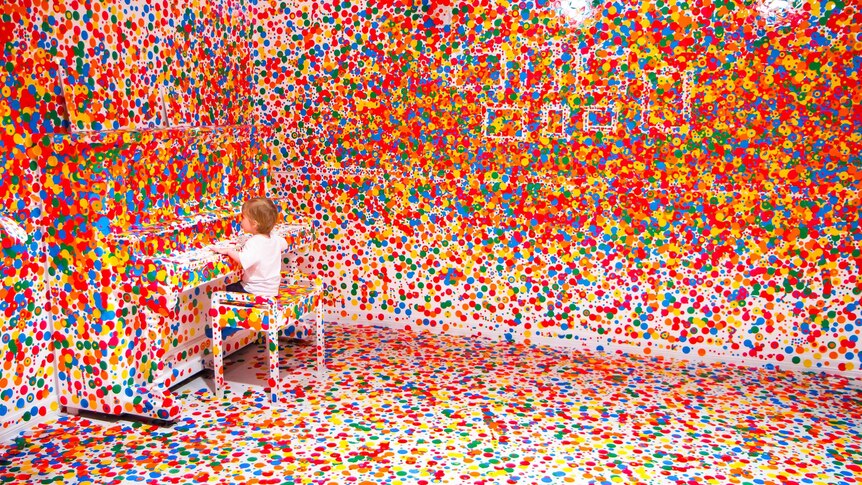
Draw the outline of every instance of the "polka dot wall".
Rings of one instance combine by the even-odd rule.
[[[833,1],[777,2],[522,2],[294,1],[19,2],[1,7],[0,24],[3,68],[0,116],[2,225],[0,415],[5,428],[68,405],[111,412],[155,413],[145,403],[156,399],[170,415],[179,406],[169,398],[138,399],[137,389],[159,373],[156,355],[200,335],[205,325],[197,298],[212,289],[206,286],[160,318],[158,326],[181,322],[173,339],[150,347],[147,318],[164,306],[159,269],[129,262],[130,241],[115,237],[167,220],[233,211],[242,199],[264,190],[317,226],[318,246],[301,264],[329,284],[328,319],[517,341],[809,369],[857,375],[862,364],[860,185],[860,5]],[[158,252],[220,240],[239,229],[229,221],[205,231],[191,222],[142,252]],[[188,375],[178,371],[161,384],[168,385]]]
[[[324,226],[321,254],[311,264],[335,289],[333,318],[560,345],[634,349],[639,352],[858,373],[860,352],[859,111],[852,108],[858,99],[859,9],[855,4],[806,2],[775,10],[771,3],[601,2],[584,6],[590,12],[583,21],[565,15],[576,2],[479,2],[294,4],[287,15],[279,2],[262,18],[278,18],[255,38],[256,80],[271,97],[262,100],[275,127],[273,192],[304,210]]]

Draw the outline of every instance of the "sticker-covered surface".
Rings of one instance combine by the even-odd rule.
[[[162,356],[198,354],[204,348],[201,291],[152,329],[139,309],[160,304],[149,288],[163,275],[158,268],[135,266],[127,249],[108,236],[168,222],[171,237],[154,237],[146,248],[157,253],[193,248],[232,236],[231,221],[222,220],[210,228],[188,226],[188,218],[230,210],[263,187],[299,216],[312,216],[320,239],[315,254],[298,262],[330,287],[327,310],[333,319],[573,347],[624,348],[647,354],[817,369],[857,376],[862,365],[862,258],[860,218],[860,11],[858,3],[829,0],[684,1],[478,0],[424,2],[399,0],[157,1],[5,2],[0,11],[0,187],[2,244],[0,428],[56,409],[50,395],[67,395],[67,403],[89,409],[144,411],[125,390],[147,381],[188,376],[188,368],[174,373]],[[138,366],[122,367],[149,352],[155,356]]]
[[[220,2],[5,2],[0,13],[0,125],[0,176],[2,264],[0,367],[0,431],[64,407],[165,416],[177,415],[180,407],[157,386],[191,374],[188,363],[209,348],[204,335],[207,283],[225,274],[225,265],[188,278],[201,285],[181,295],[161,295],[169,270],[145,257],[180,252],[231,237],[237,228],[238,205],[250,195],[260,193],[268,165],[256,155],[256,134],[251,125],[249,30],[243,3],[227,0]]]
[[[258,2],[259,18],[273,18],[255,31],[256,83],[264,88],[262,120],[274,126],[270,147],[280,168],[270,184],[271,192],[310,212],[323,225],[320,255],[311,265],[335,288],[331,318],[575,347],[626,348],[640,353],[857,373],[862,365],[860,175],[860,12],[858,2],[810,1],[509,1],[381,2]]]
[[[847,387],[847,379],[719,365],[688,364],[660,359],[523,346],[519,344],[371,327],[333,324],[327,326],[329,381],[314,387],[314,343],[291,341],[281,343],[285,402],[273,408],[264,387],[269,372],[263,347],[252,347],[227,359],[228,395],[223,401],[213,398],[210,381],[193,381],[180,396],[187,413],[170,429],[122,421],[111,423],[89,417],[62,417],[56,422],[40,425],[11,446],[0,449],[0,483],[121,483],[422,484],[588,483],[859,484],[862,449],[862,393]]]
[[[0,164],[5,164],[5,171],[0,169],[3,174],[3,187],[0,191],[0,354],[4,362],[0,365],[0,433],[16,425],[23,425],[56,410],[54,361],[51,322],[46,307],[46,254],[44,242],[45,233],[38,223],[43,209],[39,194],[42,189],[42,181],[38,170],[24,160],[0,158]]]

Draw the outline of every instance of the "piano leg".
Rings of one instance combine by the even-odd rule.
[[[273,327],[266,331],[267,339],[268,361],[270,373],[269,378],[269,382],[271,401],[276,404],[279,400],[280,391],[279,374],[279,351],[278,328]]]
[[[212,348],[213,360],[214,382],[215,392],[219,399],[224,398],[224,389],[225,385],[224,372],[222,332],[218,323],[219,319],[214,316],[211,321],[212,329]]]
[[[321,300],[318,300],[315,310],[315,338],[317,358],[317,367],[318,381],[322,382],[326,377],[325,350],[325,342],[324,329],[322,319],[322,304]]]

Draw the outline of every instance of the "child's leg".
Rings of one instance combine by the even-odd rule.
[[[225,287],[225,291],[231,292],[248,293],[243,287],[240,281],[237,282],[229,284]]]
[[[226,285],[225,290],[223,291],[231,292],[248,293],[243,287],[240,281],[234,283]],[[240,331],[240,329],[234,328],[223,328],[221,334],[223,339],[235,333]],[[212,329],[209,325],[205,329],[205,335],[212,339]]]

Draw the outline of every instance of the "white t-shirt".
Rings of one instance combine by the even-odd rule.
[[[243,269],[242,286],[247,292],[260,296],[273,296],[277,295],[281,277],[282,252],[287,249],[287,242],[283,237],[275,235],[268,236],[256,234],[247,240],[239,254],[241,264]]]

